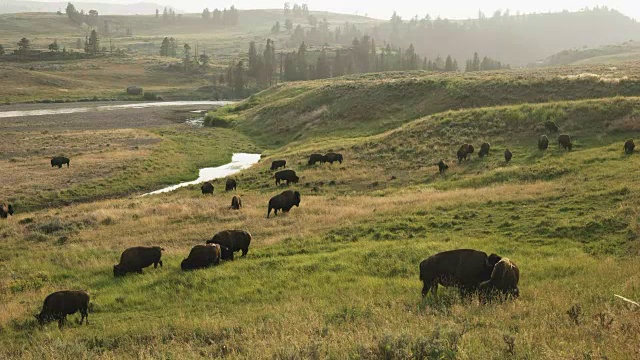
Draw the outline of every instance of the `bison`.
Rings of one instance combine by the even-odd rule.
[[[289,190],[271,198],[269,202],[268,210],[268,214],[267,218],[269,218],[272,210],[275,210],[273,214],[277,215],[278,211],[281,210],[286,213],[290,211],[293,206],[299,207],[301,200],[301,196],[299,192]]]
[[[495,266],[491,274],[491,279],[483,282],[479,286],[482,302],[490,301],[497,296],[504,299],[509,297],[516,298],[519,296],[518,281],[519,283],[519,269],[509,258],[502,258]]]
[[[70,159],[65,157],[59,156],[60,157],[55,157],[51,159],[51,166],[53,167],[57,166],[58,168],[62,168],[63,165],[66,164],[68,168],[70,165]]]
[[[271,166],[271,170],[277,170],[280,168],[285,168],[286,166],[286,160],[275,160],[277,161],[273,161]]]
[[[51,294],[46,297],[41,312],[35,316],[41,326],[49,322],[57,320],[59,328],[62,328],[66,320],[66,316],[73,314],[79,311],[81,315],[80,324],[86,319],[86,324],[88,324],[88,309],[90,298],[86,292],[82,291],[59,291]]]
[[[229,192],[230,191],[235,191],[237,188],[237,184],[236,180],[232,179],[227,179],[226,182],[225,187],[225,191]]]
[[[629,139],[629,140],[625,142],[624,149],[625,153],[628,155],[634,154],[635,144],[633,139]]]
[[[326,162],[326,159],[324,155],[318,154],[312,154],[309,159],[308,162],[309,167],[318,163],[322,164]]]
[[[204,195],[209,194],[213,194],[214,192],[214,186],[209,182],[205,182],[201,187],[202,194]]]
[[[504,155],[505,160],[508,164],[512,159],[513,155],[511,151],[508,149],[506,149]]]
[[[481,146],[480,152],[478,154],[480,158],[482,158],[489,155],[490,147],[491,147],[490,143],[483,143]]]
[[[343,161],[343,155],[341,154],[330,152],[325,155],[325,161],[331,163],[329,164],[333,164],[335,162],[339,162],[341,165]]]
[[[207,268],[219,264],[221,257],[221,247],[218,245],[197,245],[192,248],[187,258],[181,262],[181,270],[186,271]]]
[[[439,169],[439,173],[442,174],[449,168],[447,164],[442,160],[440,160],[440,161],[437,165]]]
[[[136,272],[142,274],[143,269],[152,265],[157,268],[159,264],[161,268],[163,265],[161,258],[163,249],[159,247],[134,247],[127,249],[122,253],[119,264],[113,266],[113,271],[114,277],[123,276],[129,273]]]
[[[14,209],[12,205],[10,204],[0,204],[0,218],[5,219],[6,219],[14,214]]]
[[[546,121],[545,124],[545,128],[549,131],[553,133],[557,133],[559,130],[558,126],[552,121]]]
[[[238,251],[242,251],[242,257],[246,256],[248,252],[252,237],[250,233],[246,231],[240,230],[228,230],[226,231],[222,231],[216,234],[212,239],[207,241],[207,244],[217,244],[223,247],[229,249],[233,253]]]
[[[230,208],[230,209],[235,210],[240,210],[242,207],[242,202],[240,196],[237,196],[237,195],[232,198],[232,202]]]
[[[281,181],[286,181],[287,186],[291,183],[298,183],[299,179],[299,178],[293,170],[282,170],[284,171],[280,171],[275,174],[275,180],[276,186],[280,185]]]
[[[460,162],[469,158],[470,155],[474,153],[475,149],[473,145],[467,144],[463,144],[459,149],[457,153],[458,161]]]
[[[558,137],[558,141],[559,145],[563,147],[564,150],[572,151],[573,144],[569,135],[563,134]]]
[[[541,135],[538,141],[538,149],[542,151],[544,151],[548,149],[549,144],[549,140],[547,136],[545,135]]]
[[[495,265],[501,260],[500,256],[494,254],[488,255],[481,251],[466,249],[455,250],[438,253],[424,260],[420,264],[420,278],[423,282],[422,297],[426,296],[430,291],[437,297],[437,289],[438,285],[457,287],[460,291],[460,295],[465,296],[476,291],[482,282],[489,280]]]

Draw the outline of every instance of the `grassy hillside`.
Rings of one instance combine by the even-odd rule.
[[[268,146],[281,146],[296,140],[300,141],[318,137],[349,137],[370,135],[392,129],[406,122],[447,110],[524,103],[539,103],[551,101],[640,95],[640,82],[636,76],[628,77],[634,67],[623,69],[602,69],[589,76],[581,76],[583,69],[575,67],[530,71],[514,71],[446,76],[427,72],[374,74],[319,81],[283,84],[256,95],[241,104],[220,109],[210,115],[210,123],[220,120],[226,122]]]
[[[622,44],[605,46],[592,48],[586,48],[567,50],[562,51],[551,56],[533,65],[536,66],[553,66],[574,64],[575,65],[583,65],[606,64],[613,65],[626,64],[632,62],[637,62],[640,58],[640,46],[634,42],[630,41]]]
[[[344,78],[334,85],[318,82],[280,86],[217,115],[237,126],[163,134],[170,145],[160,157],[151,156],[158,171],[187,166],[188,154],[207,152],[212,157],[224,151],[220,137],[254,140],[272,147],[256,167],[237,176],[244,207],[239,213],[228,209],[232,194],[220,191],[223,180],[216,181],[217,194],[203,197],[196,186],[156,197],[112,199],[17,214],[0,225],[0,302],[7,311],[0,313],[0,358],[197,358],[206,357],[291,359],[312,358],[397,359],[525,359],[590,358],[635,359],[640,338],[640,313],[613,295],[640,300],[639,247],[640,154],[623,155],[624,139],[640,136],[639,97],[614,97],[624,91],[635,92],[635,81],[596,81],[557,70],[558,74],[522,77],[516,73],[478,74],[474,77],[437,78],[415,74],[392,74],[388,79]],[[454,289],[440,289],[438,298],[420,296],[419,261],[434,253],[457,248],[475,248],[509,257],[521,268],[520,297],[517,301],[482,305],[476,299],[462,303]],[[191,248],[219,231],[233,228],[250,230],[253,237],[248,257],[190,274],[179,271],[179,264]],[[68,288],[88,290],[92,298],[91,324],[58,330],[54,323],[40,329],[32,318],[49,292]],[[302,177],[300,183],[290,187],[302,193],[302,204],[286,215],[266,219],[267,200],[285,188],[275,188],[269,163],[281,157]],[[144,274],[113,279],[112,268],[124,248],[137,245],[156,245],[164,247],[164,269],[146,269]],[[562,151],[554,141],[544,154],[536,148],[541,122],[551,118],[577,143],[573,152]],[[457,164],[452,159],[461,142],[492,142],[490,157]],[[345,154],[344,164],[305,166],[308,153],[332,149]],[[335,115],[314,121],[303,115],[322,104]],[[292,135],[280,139],[267,127],[285,121]],[[461,109],[428,106],[435,92]],[[377,101],[402,103],[397,119]],[[444,157],[452,167],[440,177],[433,162]],[[467,90],[471,95],[462,103],[446,89]],[[501,154],[507,146],[514,151],[514,162],[505,165]],[[329,92],[349,88],[336,100]],[[265,134],[257,136],[249,127],[258,125]],[[347,96],[355,110],[349,110],[342,98]],[[396,85],[411,99],[403,102]]]

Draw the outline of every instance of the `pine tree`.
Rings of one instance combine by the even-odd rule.
[[[325,50],[323,49],[321,53],[317,58],[315,70],[316,70],[316,78],[320,79],[324,79],[332,77],[331,76],[331,70],[330,65],[327,58]]]
[[[48,48],[50,51],[54,52],[58,52],[59,50],[59,46],[57,42],[57,40],[53,40],[55,41],[49,45]]]
[[[18,52],[21,53],[27,53],[30,49],[30,40],[26,39],[28,38],[23,38],[17,43],[18,47]]]
[[[290,19],[286,19],[285,24],[285,28],[289,31],[291,31],[293,29],[293,25],[294,25],[292,21]]]
[[[169,38],[165,37],[162,42],[160,49],[160,56],[163,56],[168,57],[170,54],[170,43]]]
[[[299,80],[307,80],[308,78],[308,67],[306,57],[307,48],[305,43],[303,42],[300,46],[297,55],[297,71]]]
[[[187,43],[185,43],[183,47],[183,57],[185,72],[188,72],[192,61],[191,60],[191,46]]]
[[[252,77],[256,77],[258,71],[257,68],[257,64],[258,56],[255,42],[251,41],[250,43],[248,56],[249,64],[248,75]]]
[[[86,39],[85,44],[85,53],[86,53],[92,56],[96,56],[100,51],[99,40],[98,34],[96,30],[92,30],[90,36]]]
[[[445,71],[449,72],[454,71],[453,61],[450,55],[448,56],[447,57],[445,63]]]
[[[236,96],[240,98],[244,96],[245,80],[245,74],[244,63],[242,60],[237,63],[233,73],[234,91]]]

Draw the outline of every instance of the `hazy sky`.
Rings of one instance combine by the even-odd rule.
[[[510,9],[512,13],[519,11],[524,13],[569,10],[578,10],[585,7],[606,6],[617,9],[623,13],[633,18],[640,19],[640,0],[510,0],[483,0],[479,1],[451,0],[430,1],[408,0],[388,0],[384,1],[364,0],[298,0],[299,3],[307,3],[312,10],[327,10],[345,13],[369,14],[369,16],[386,19],[396,10],[402,17],[407,18],[417,14],[421,17],[428,13],[435,17],[440,16],[452,19],[464,19],[477,16],[478,10],[482,9],[488,16],[498,9]],[[117,3],[156,2],[162,5],[171,5],[178,9],[191,12],[200,11],[205,7],[214,8],[228,7],[234,4],[240,9],[271,8],[281,8],[286,0],[158,0],[110,0]],[[99,2],[102,0],[81,0],[77,2]]]

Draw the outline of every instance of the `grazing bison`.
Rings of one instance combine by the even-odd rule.
[[[161,258],[163,249],[159,247],[134,247],[127,249],[122,253],[119,264],[113,266],[113,271],[114,277],[123,276],[129,273],[136,272],[142,274],[143,269],[152,265],[157,268],[159,264],[161,268],[163,265]]]
[[[565,150],[571,151],[572,149],[573,144],[569,135],[563,134],[558,137],[558,142],[563,148]]]
[[[625,144],[624,146],[624,150],[626,154],[630,155],[634,153],[635,145],[634,141],[633,139],[629,139]]]
[[[187,258],[181,262],[181,270],[186,271],[207,268],[219,264],[221,257],[221,246],[216,244],[217,245],[197,245],[192,248]]]
[[[470,155],[474,153],[475,149],[473,145],[467,144],[463,144],[459,149],[457,153],[458,161],[460,162],[469,158]]]
[[[58,168],[62,168],[63,165],[66,164],[68,168],[70,165],[70,159],[60,156],[59,157],[55,157],[51,159],[51,166],[53,167],[57,166]]]
[[[495,266],[492,272],[490,280],[485,281],[479,285],[479,289],[481,294],[481,298],[483,302],[490,300],[497,296],[504,299],[509,297],[516,298],[519,296],[518,281],[519,283],[519,269],[512,261],[507,258],[502,258]]]
[[[480,152],[478,154],[480,158],[482,158],[489,155],[489,153],[491,145],[488,143],[483,143],[481,146]]]
[[[332,153],[327,153],[325,156],[325,161],[331,163],[329,164],[333,164],[335,162],[339,162],[341,165],[343,161],[343,155],[341,154],[330,152]]]
[[[422,297],[426,296],[431,291],[436,297],[438,285],[458,287],[462,296],[467,295],[477,290],[481,283],[490,279],[494,266],[502,259],[497,255],[493,254],[489,255],[483,252],[469,249],[461,249],[438,253],[428,258],[420,263],[420,278],[423,282]]]
[[[59,328],[63,326],[66,320],[66,316],[73,314],[79,311],[81,315],[80,324],[86,319],[86,324],[88,324],[88,309],[90,297],[85,291],[59,291],[51,294],[46,297],[41,312],[37,315],[35,317],[41,325],[57,320]]]
[[[214,186],[209,182],[205,182],[201,187],[202,194],[204,195],[209,194],[213,194],[214,192]]]
[[[286,181],[287,186],[291,183],[298,183],[299,179],[299,178],[293,170],[282,170],[284,171],[280,171],[275,174],[275,180],[276,186],[280,185],[281,180],[282,181]]]
[[[326,159],[324,155],[318,154],[311,154],[308,163],[309,166],[316,165],[314,164],[318,163],[322,164],[326,162]]]
[[[237,187],[237,183],[236,180],[232,179],[227,179],[226,182],[225,187],[225,191],[235,191]]]
[[[505,160],[508,164],[512,159],[513,155],[511,151],[508,149],[506,149],[504,154]]]
[[[447,164],[442,160],[440,160],[440,161],[437,165],[439,169],[439,173],[442,174],[449,168]]]
[[[269,218],[271,211],[275,209],[274,214],[277,215],[278,211],[281,210],[286,213],[290,211],[293,206],[299,207],[301,196],[299,192],[289,190],[271,198],[269,202],[268,211],[268,218]]]
[[[549,131],[553,133],[557,133],[559,130],[558,126],[552,121],[546,121],[545,124],[545,128]]]
[[[541,135],[538,141],[538,146],[539,150],[544,151],[548,149],[549,144],[549,140],[547,136],[545,135]]]
[[[0,218],[5,219],[7,219],[11,214],[11,217],[14,213],[14,209],[12,205],[10,204],[0,204]]]
[[[242,202],[240,196],[237,196],[237,195],[232,198],[232,202],[230,208],[230,209],[235,210],[240,210],[242,207]]]
[[[250,233],[246,231],[240,230],[229,230],[225,231],[222,231],[216,234],[212,239],[207,241],[207,244],[217,244],[223,247],[228,248],[232,252],[242,251],[242,257],[246,256],[248,252],[252,237]]]
[[[286,160],[275,160],[277,161],[273,161],[271,166],[271,170],[276,170],[280,168],[285,168],[286,166]]]

